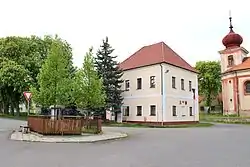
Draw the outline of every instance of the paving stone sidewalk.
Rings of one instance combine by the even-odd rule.
[[[117,132],[113,132],[105,131],[101,134],[99,134],[93,135],[93,134],[78,136],[44,136],[39,134],[33,133],[24,134],[21,132],[15,131],[10,135],[10,139],[13,140],[21,141],[36,142],[58,143],[89,143],[101,141],[112,140],[119,139],[127,137],[127,134],[125,133]]]

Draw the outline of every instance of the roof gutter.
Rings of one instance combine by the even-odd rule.
[[[165,110],[164,101],[164,91],[163,87],[165,86],[164,83],[165,78],[164,77],[163,65],[161,64],[160,63],[161,71],[161,90],[162,104],[162,119],[161,123],[162,127],[164,123],[163,120],[163,114]]]
[[[168,70],[165,71],[164,68],[163,63],[160,64],[161,68],[161,87],[162,103],[162,120],[161,124],[163,127],[164,123],[164,117],[165,119],[164,114],[166,111],[166,85],[165,80],[166,82],[165,77],[165,73],[167,73],[170,71]]]

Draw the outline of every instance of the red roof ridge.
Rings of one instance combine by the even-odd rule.
[[[178,55],[180,59],[190,66],[192,69],[193,67],[194,72],[197,72],[195,68],[188,63],[186,62],[188,61],[184,60],[181,56],[179,56],[180,55],[176,53],[173,49],[163,42],[163,44],[165,44],[171,51],[177,55],[177,57]],[[169,64],[171,64],[170,62]]]
[[[164,61],[164,42],[160,42],[161,44],[162,57],[162,61]]]
[[[149,45],[144,46],[122,62],[120,64],[120,68],[124,69],[122,70],[127,70],[150,65],[162,63],[167,63],[180,68],[185,69],[192,72],[197,72],[196,70],[181,57],[167,45],[162,41],[160,42]]]

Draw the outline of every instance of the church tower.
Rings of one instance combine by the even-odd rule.
[[[234,32],[232,22],[232,18],[230,14],[229,21],[229,33],[223,38],[222,42],[225,47],[226,48],[220,51],[219,52],[221,59],[221,70],[222,88],[223,110],[224,114],[237,114],[238,111],[239,113],[239,95],[238,80],[237,73],[228,73],[228,71],[234,67],[239,65],[243,63],[245,60],[247,56],[248,52],[245,48],[241,46],[243,39],[240,35]]]
[[[242,41],[243,43],[243,38],[238,34],[233,31],[232,21],[232,17],[230,15],[229,19],[230,23],[229,31],[230,30],[228,34],[223,38],[222,42],[225,47],[225,49],[219,52],[221,56],[221,72],[223,73],[225,72],[233,66],[241,64],[246,56],[247,56],[248,52],[245,48],[241,47]]]

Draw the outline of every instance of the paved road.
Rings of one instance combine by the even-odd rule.
[[[209,128],[173,129],[157,129],[111,128],[108,130],[119,131],[123,131],[129,133],[130,137],[121,140],[90,144],[59,144],[37,143],[30,143],[13,141],[7,140],[11,129],[18,127],[23,122],[3,119],[0,119],[0,166],[7,167],[100,167],[188,167],[250,167],[250,126],[232,125],[219,125]]]

